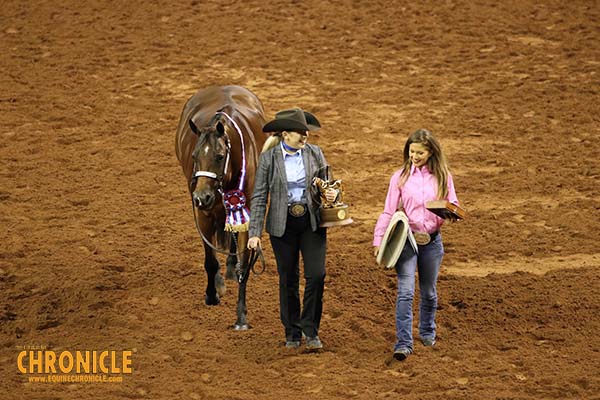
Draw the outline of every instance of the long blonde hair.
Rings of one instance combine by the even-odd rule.
[[[427,166],[431,172],[436,178],[438,186],[438,199],[445,199],[448,195],[448,183],[449,170],[447,161],[439,143],[432,134],[431,132],[425,129],[419,129],[410,135],[405,144],[403,152],[403,170],[399,182],[399,187],[402,187],[410,175],[411,165],[409,150],[411,144],[418,143],[424,146],[431,154],[427,162]]]
[[[272,134],[272,135],[268,137],[263,146],[261,153],[263,153],[269,150],[279,144],[283,138],[282,136],[282,132],[276,132]]]

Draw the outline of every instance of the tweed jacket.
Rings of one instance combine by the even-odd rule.
[[[266,213],[266,230],[271,236],[282,237],[285,231],[288,211],[288,199],[287,178],[281,145],[279,144],[261,154],[255,179],[255,183],[251,199],[249,237],[261,237]],[[311,186],[314,177],[326,178],[326,160],[320,147],[307,143],[302,151],[306,180],[307,203],[312,231],[317,231],[319,223],[318,203],[313,199]],[[269,200],[268,211],[266,207]]]

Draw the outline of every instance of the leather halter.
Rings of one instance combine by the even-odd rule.
[[[218,190],[222,195],[223,183],[224,177],[227,175],[230,164],[231,146],[231,142],[226,132],[224,134],[226,141],[226,148],[227,146],[225,165],[223,171],[220,175],[214,172],[202,170],[198,171],[195,170],[195,163],[190,184],[190,192],[193,192],[196,182],[199,177],[206,177],[218,181]],[[246,159],[244,138],[240,128],[233,118],[232,118],[226,113],[222,111],[217,111],[214,115],[223,115],[234,127],[239,136],[241,145],[241,152],[242,160],[241,173],[238,184],[237,189],[243,191],[246,174]]]
[[[229,168],[229,164],[231,151],[231,146],[229,138],[226,132],[224,134],[226,146],[226,158],[222,173],[220,175],[215,172],[211,171],[201,170],[196,170],[196,163],[193,164],[193,170],[189,189],[191,194],[194,191],[198,178],[204,177],[218,181],[218,186],[217,190],[222,193],[223,182],[224,178],[227,174]]]

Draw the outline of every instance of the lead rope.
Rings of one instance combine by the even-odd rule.
[[[248,263],[248,267],[247,267],[244,275],[240,278],[239,282],[241,283],[248,279],[249,274],[250,270],[256,275],[261,275],[266,269],[266,264],[264,256],[262,250],[260,246],[255,249],[251,249],[251,251]],[[260,259],[262,264],[262,269],[258,273],[254,267],[258,259]]]
[[[238,283],[242,283],[242,270],[241,272],[242,259],[243,258],[238,255],[236,255],[237,263],[236,261],[235,269],[235,273],[238,278]],[[236,249],[239,249],[238,242],[238,232],[233,232],[232,234],[232,238],[234,242]]]
[[[197,215],[196,208],[194,204],[192,198],[192,206],[195,224],[196,228],[202,239],[211,249],[219,253],[224,254],[230,256],[235,256],[239,258],[239,256],[243,254],[244,251],[237,253],[232,253],[228,251],[220,249],[214,246],[206,237],[203,233],[199,225]]]
[[[250,255],[248,259],[248,264],[244,272],[241,267],[242,264],[242,258],[238,255],[242,253],[239,253],[236,255],[237,259],[235,270],[236,275],[238,278],[238,283],[242,283],[248,279],[250,269],[256,275],[262,274],[266,268],[266,264],[262,250],[259,245],[257,248],[250,250]],[[254,267],[259,257],[262,263],[262,269],[258,273]],[[233,239],[237,249],[238,247],[238,232],[233,233]]]

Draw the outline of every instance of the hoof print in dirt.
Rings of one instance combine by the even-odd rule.
[[[44,321],[40,321],[36,327],[37,330],[43,330],[59,326],[61,322],[56,319],[48,319]]]

